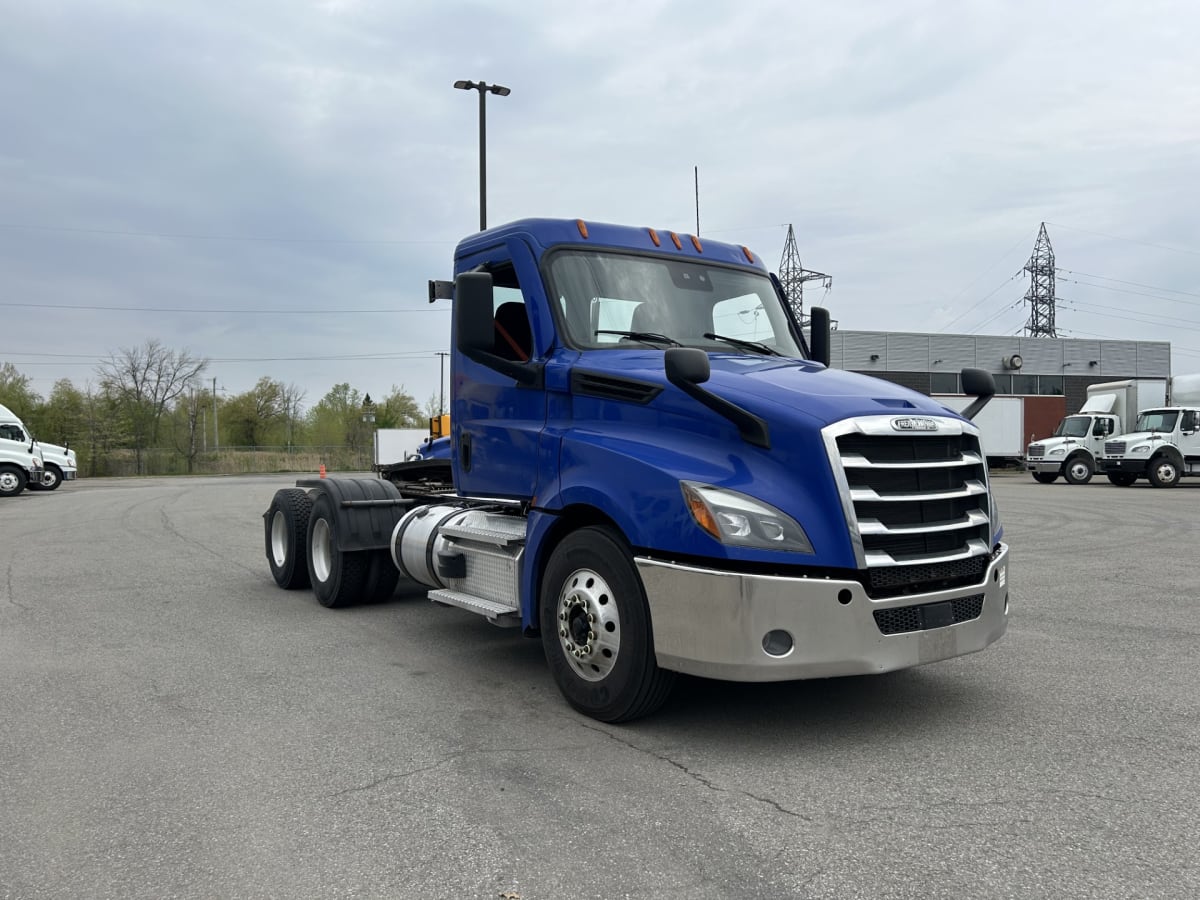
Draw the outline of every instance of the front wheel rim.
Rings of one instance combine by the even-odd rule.
[[[1082,480],[1088,477],[1090,473],[1087,465],[1081,462],[1077,462],[1072,464],[1070,471],[1073,479]]]
[[[1167,482],[1171,482],[1176,476],[1176,470],[1174,465],[1170,463],[1160,463],[1157,468],[1156,472],[1160,481]]]
[[[15,491],[19,483],[18,477],[10,472],[2,472],[0,475],[0,491],[6,492]]]
[[[332,570],[332,552],[331,531],[327,522],[324,518],[318,518],[313,524],[310,558],[314,575],[318,581],[323,583],[328,581]]]
[[[578,569],[565,580],[556,605],[556,617],[561,649],[567,662],[579,677],[590,682],[601,681],[610,674],[617,661],[620,644],[620,618],[613,592],[604,578],[591,569]]]

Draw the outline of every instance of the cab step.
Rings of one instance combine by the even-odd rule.
[[[514,607],[463,592],[447,589],[437,589],[428,592],[428,598],[433,602],[455,607],[484,616],[492,623],[504,627],[519,627],[521,623],[520,610]]]

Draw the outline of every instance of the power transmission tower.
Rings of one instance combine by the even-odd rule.
[[[1030,285],[1023,299],[1031,307],[1029,320],[1024,330],[1027,335],[1033,337],[1057,337],[1055,327],[1055,256],[1043,221],[1032,254],[1023,271],[1030,274]]]
[[[822,273],[805,269],[800,260],[793,225],[789,224],[787,237],[778,275],[782,287],[796,320],[802,328],[808,326],[809,320],[803,309],[803,291],[805,282],[819,281],[827,291],[832,285],[832,276]]]

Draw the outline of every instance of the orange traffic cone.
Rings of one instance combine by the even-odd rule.
[[[319,469],[319,478],[326,478],[326,467],[324,463],[321,463]]]

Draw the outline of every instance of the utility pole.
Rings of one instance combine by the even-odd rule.
[[[439,416],[444,414],[444,370],[445,358],[449,355],[448,352],[438,352],[437,354],[440,358],[440,365],[439,386],[440,390],[439,409]]]
[[[217,404],[217,392],[216,377],[213,377],[212,382],[213,412],[214,410],[214,451],[219,451],[218,409]]]

